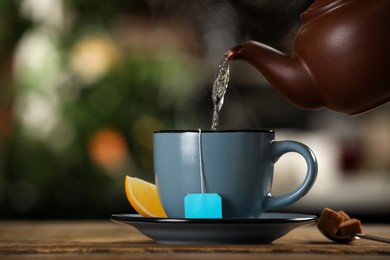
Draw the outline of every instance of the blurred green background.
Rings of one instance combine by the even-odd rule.
[[[190,128],[199,127],[199,116],[195,115],[197,95],[203,95],[205,71],[199,64],[199,58],[190,53],[184,41],[190,33],[174,24],[170,27],[165,19],[152,21],[149,6],[143,1],[107,1],[103,2],[70,0],[28,1],[1,0],[0,9],[2,21],[0,25],[0,121],[0,218],[77,218],[106,217],[113,212],[128,212],[132,210],[125,198],[123,183],[125,174],[153,181],[152,156],[152,134],[153,130],[186,127]],[[184,34],[183,39],[176,39],[175,32]]]

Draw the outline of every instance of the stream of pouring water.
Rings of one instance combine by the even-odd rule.
[[[221,62],[219,66],[218,72],[216,76],[215,80],[213,84],[212,96],[213,106],[213,113],[211,130],[217,130],[217,129],[219,125],[219,111],[220,111],[222,107],[224,102],[224,98],[229,81],[230,71],[229,60],[225,57]]]

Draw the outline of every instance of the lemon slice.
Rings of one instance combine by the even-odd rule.
[[[148,217],[168,217],[164,211],[158,195],[156,186],[153,184],[140,179],[135,177],[125,176],[125,190],[127,199],[131,205],[137,212],[143,216]]]

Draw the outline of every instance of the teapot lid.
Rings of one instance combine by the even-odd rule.
[[[313,2],[313,3],[307,10],[300,15],[301,22],[303,23],[308,21],[319,16],[329,12],[345,4],[351,0],[317,0]]]

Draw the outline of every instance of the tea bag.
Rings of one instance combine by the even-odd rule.
[[[200,173],[200,177],[201,193],[191,193],[186,195],[184,199],[184,203],[185,217],[188,218],[222,218],[222,198],[218,194],[214,193],[205,193],[205,183],[203,169],[203,164],[201,134],[201,129],[199,129],[198,142],[199,155]]]

